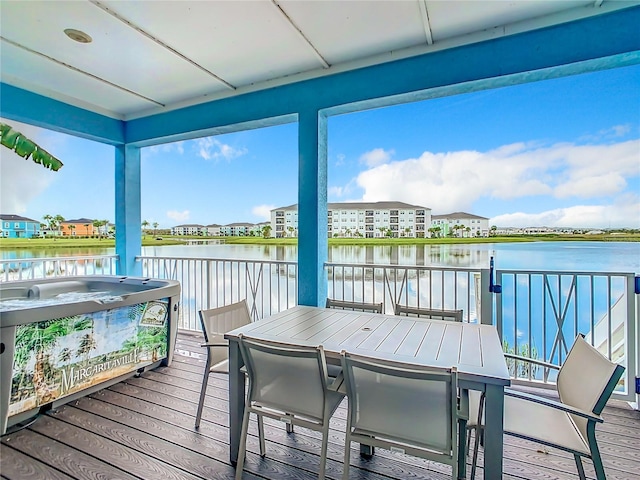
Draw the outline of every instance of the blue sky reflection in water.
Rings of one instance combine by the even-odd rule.
[[[331,117],[329,121],[328,171],[328,201],[365,201],[398,200],[431,208],[434,215],[463,210],[489,218],[497,226],[560,226],[581,228],[640,227],[640,66],[626,67]],[[289,124],[145,148],[142,152],[142,218],[164,229],[182,223],[223,224],[240,221],[256,222],[265,221],[271,208],[297,203],[297,124]],[[114,220],[114,152],[112,147],[8,121],[62,160],[65,166],[56,174],[2,149],[0,160],[0,206],[3,214],[13,213],[40,220],[46,214],[59,214],[68,219],[83,217]]]
[[[336,263],[364,263],[408,265],[443,266],[466,268],[488,268],[490,256],[495,256],[496,268],[509,269],[640,273],[640,242],[576,242],[566,241],[562,242],[547,242],[480,244],[401,246],[335,246],[329,248],[329,261]],[[154,256],[229,259],[297,261],[297,246],[241,245],[193,245],[189,246],[171,246],[143,247],[142,256]],[[2,259],[114,254],[114,248],[94,249],[66,249],[40,250],[25,249],[0,251]]]

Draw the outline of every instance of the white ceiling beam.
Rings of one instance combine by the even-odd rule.
[[[423,27],[425,32],[426,40],[427,45],[433,45],[433,39],[432,34],[426,2],[428,0],[417,0],[421,16]]]
[[[272,4],[276,7],[285,19],[288,25],[290,25],[304,41],[313,51],[318,60],[320,61],[325,69],[329,68],[331,66],[324,58],[318,50],[297,25],[277,2],[276,0],[271,0]]]
[[[36,55],[48,60],[68,69],[84,75],[132,95],[152,103],[161,107],[166,107],[166,105],[160,102],[117,84],[91,73],[73,66],[55,58],[38,51],[32,49],[2,36],[0,36],[0,40],[32,54]]]
[[[228,88],[236,91],[237,87],[233,85],[177,50],[152,35],[137,25],[128,20],[106,6],[95,0],[89,0],[89,2],[115,18],[165,49],[204,72],[223,84]]]

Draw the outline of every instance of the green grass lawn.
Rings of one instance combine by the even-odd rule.
[[[333,246],[346,245],[411,245],[444,244],[506,243],[542,241],[597,241],[640,242],[640,234],[630,234],[572,235],[546,235],[510,236],[482,238],[358,238],[329,238],[329,245]],[[36,248],[40,249],[89,247],[96,248],[107,248],[115,246],[115,240],[111,239],[85,238],[67,238],[11,239],[4,238],[0,240],[0,249],[9,250],[24,248]],[[225,237],[220,240],[228,244],[288,245],[297,245],[297,238],[273,238],[245,237]],[[216,240],[197,236],[192,237],[182,236],[173,237],[163,235],[162,237],[146,236],[142,239],[143,246],[173,245],[185,244],[187,240]]]

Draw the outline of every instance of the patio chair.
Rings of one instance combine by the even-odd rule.
[[[204,371],[199,401],[196,415],[195,428],[199,428],[205,399],[209,373],[228,373],[228,342],[224,337],[225,333],[250,323],[251,319],[246,301],[242,301],[215,309],[200,310],[199,314],[205,341],[201,346],[207,348],[207,359]]]
[[[260,455],[265,456],[265,445],[263,417],[267,417],[293,425],[297,425],[323,433],[318,479],[324,479],[328,444],[329,420],[344,397],[344,393],[339,392],[328,376],[323,347],[303,347],[252,339],[240,334],[238,338],[240,349],[246,368],[249,380],[249,384],[242,426],[236,471],[236,480],[241,480],[246,451],[246,444],[250,414],[257,414]]]
[[[400,315],[423,318],[427,318],[444,320],[462,322],[463,314],[463,310],[459,309],[457,310],[435,309],[414,307],[397,304],[396,303],[394,311],[395,315]]]
[[[452,466],[452,478],[457,479],[459,455],[458,428],[464,432],[468,411],[468,402],[458,398],[457,371],[455,367],[449,369],[422,367],[392,361],[374,360],[343,351],[341,356],[348,402],[348,411],[344,461],[343,480],[347,480],[349,476],[351,442],[359,442],[376,447],[380,447],[446,464]]]
[[[375,313],[383,313],[383,303],[375,303],[353,302],[348,301],[338,300],[327,298],[325,308],[341,309],[345,310],[366,312]]]
[[[573,453],[580,479],[586,479],[581,457],[590,457],[593,463],[597,480],[607,480],[596,439],[595,430],[596,424],[604,422],[600,415],[626,368],[609,360],[588,343],[582,335],[578,335],[562,366],[544,363],[545,366],[558,369],[556,386],[560,401],[551,400],[546,398],[505,388],[504,433]],[[474,476],[477,458],[478,438],[476,434],[472,464],[472,480]],[[483,406],[481,401],[477,417],[474,423],[482,427]]]

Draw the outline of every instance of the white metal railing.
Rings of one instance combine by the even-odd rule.
[[[463,309],[463,321],[479,322],[481,318],[482,277],[488,275],[488,270],[464,268],[359,264],[326,263],[329,297],[340,300],[373,303],[383,303],[383,311],[392,315],[396,304],[427,308],[444,309]],[[490,318],[485,323],[490,323]]]
[[[91,255],[89,256],[34,258],[0,260],[0,282],[48,278],[66,276],[99,275],[115,275],[118,255]]]
[[[143,275],[153,278],[170,279],[177,280],[181,283],[182,293],[179,328],[201,331],[198,310],[218,307],[246,299],[253,319],[257,320],[293,306],[297,303],[297,262],[198,258],[155,257],[138,257],[142,264]]]
[[[495,323],[501,335],[504,351],[558,365],[562,364],[577,335],[581,334],[605,356],[627,368],[616,390],[616,398],[634,401],[635,394],[634,383],[637,372],[638,339],[636,301],[634,289],[635,277],[633,273],[571,272],[496,270],[496,283],[500,285],[501,292],[496,295]],[[511,362],[509,366],[517,384],[547,384],[555,382],[557,371],[545,367]]]
[[[489,286],[494,284],[490,269],[362,264],[327,263],[328,294],[331,298],[383,304],[385,313],[393,313],[395,304],[432,308],[463,309],[463,321],[495,324],[507,351],[556,364],[562,363],[576,335],[581,333],[606,356],[625,366],[626,370],[615,397],[634,402],[633,382],[640,368],[638,322],[639,296],[634,289],[634,274],[622,273],[497,270],[494,283],[500,286],[491,294]],[[297,262],[144,256],[139,258],[144,276],[179,280],[181,284],[180,328],[200,331],[198,311],[246,299],[254,321],[295,305],[297,301]],[[115,274],[116,255],[0,260],[0,282],[74,275]],[[554,372],[541,366],[509,363],[515,382],[539,386],[552,385],[555,381]]]

